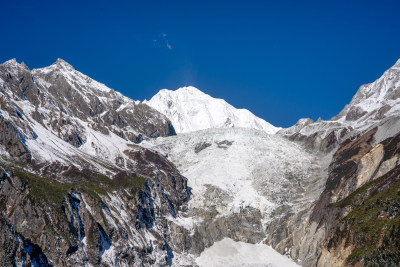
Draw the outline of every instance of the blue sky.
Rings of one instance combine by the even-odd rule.
[[[31,69],[49,65],[59,58],[63,58],[78,70],[134,99],[149,99],[162,88],[175,89],[182,86],[192,85],[215,97],[223,98],[238,108],[245,108],[275,125],[284,127],[292,125],[301,117],[328,119],[337,114],[351,99],[361,84],[374,81],[400,57],[400,1],[338,1],[162,1],[97,1],[9,1],[2,4],[2,33],[0,41],[0,62],[16,57],[19,62],[24,61]]]

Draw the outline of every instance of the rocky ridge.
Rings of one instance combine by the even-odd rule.
[[[5,249],[0,252],[0,265],[29,266],[123,266],[170,265],[174,255],[170,246],[169,221],[179,218],[179,213],[184,212],[191,193],[186,180],[167,159],[158,153],[134,144],[145,139],[176,134],[168,119],[149,106],[125,97],[77,71],[65,61],[59,59],[52,66],[30,71],[25,65],[11,60],[0,65],[0,234],[1,247]]]
[[[278,134],[284,135],[290,139],[296,141],[305,142],[309,147],[328,152],[337,147],[341,142],[350,137],[364,132],[373,125],[378,124],[393,117],[397,117],[400,109],[400,59],[393,66],[383,73],[381,77],[375,81],[369,84],[362,85],[357,92],[349,104],[345,106],[341,112],[330,120],[320,120],[315,122],[310,119],[300,119],[294,126],[280,130]]]
[[[323,191],[311,209],[307,213],[289,217],[274,226],[275,231],[285,226],[287,234],[273,243],[273,247],[281,253],[285,253],[298,260],[304,266],[378,266],[390,266],[399,264],[399,248],[396,235],[399,224],[396,209],[399,198],[396,194],[398,177],[397,170],[399,165],[398,156],[398,135],[400,131],[399,99],[400,85],[400,60],[388,70],[375,82],[361,86],[349,105],[344,108],[340,114],[331,120],[314,122],[309,119],[301,119],[295,126],[282,130],[278,133],[303,145],[306,149],[320,151],[333,154]]]

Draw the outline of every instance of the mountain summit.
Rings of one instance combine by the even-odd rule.
[[[257,117],[247,109],[237,109],[222,99],[214,98],[194,87],[190,86],[180,88],[174,91],[165,89],[161,90],[148,101],[145,101],[146,104],[152,107],[170,119],[177,133],[183,133],[212,128],[229,128],[234,127],[251,128],[264,131],[271,134],[275,133],[280,129],[274,126],[262,119]]]

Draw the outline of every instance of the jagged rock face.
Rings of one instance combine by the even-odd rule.
[[[3,162],[0,177],[0,244],[6,249],[1,252],[0,262],[6,267],[9,263],[24,264],[37,263],[41,266],[83,266],[89,264],[93,266],[124,266],[167,265],[173,255],[169,248],[170,239],[168,218],[174,218],[185,209],[185,205],[191,196],[185,180],[172,165],[159,154],[142,149],[140,153],[146,158],[139,162],[136,173],[121,171],[111,178],[92,171],[67,168],[55,177],[38,176],[25,169],[33,170],[37,173],[41,171],[41,166],[30,164],[24,168],[12,166],[12,162]]]
[[[374,135],[378,129],[374,128],[355,140],[348,140],[342,144],[335,154],[330,167],[331,168],[330,175],[327,182],[324,197],[328,199],[330,203],[339,201],[347,196],[361,186],[360,182],[364,174],[362,170],[364,169],[363,158],[368,157],[368,153],[372,153],[374,139]],[[369,163],[367,169],[376,169],[376,163]]]
[[[290,237],[282,240],[275,248],[282,252],[290,250],[290,257],[301,260],[303,266],[341,266],[363,264],[368,266],[373,264],[389,266],[398,264],[399,255],[399,249],[395,247],[397,243],[395,233],[400,225],[398,207],[400,201],[398,193],[399,169],[399,148],[400,134],[381,140],[379,133],[381,125],[376,126],[363,134],[343,142],[336,151],[329,167],[329,174],[324,190],[312,210],[306,215],[300,215],[290,221]]]
[[[61,60],[47,68],[30,71],[27,67],[12,60],[0,65],[0,244],[2,248],[0,255],[0,265],[5,266],[13,265],[54,266],[132,266],[169,265],[175,255],[170,246],[170,222],[185,210],[190,197],[190,190],[187,186],[187,180],[179,172],[172,163],[158,153],[133,144],[149,138],[174,134],[174,129],[168,119],[147,105],[133,101],[77,72],[68,64]]]
[[[13,265],[16,253],[16,248],[19,244],[18,245],[18,240],[11,228],[7,225],[7,221],[3,218],[0,218],[0,232],[2,233],[0,236],[0,245],[2,249],[0,252],[0,264],[3,266],[11,266]]]
[[[287,129],[282,129],[278,134],[301,144],[308,149],[334,154],[327,173],[328,178],[319,199],[309,211],[291,216],[286,216],[276,225],[271,225],[273,231],[280,232],[283,227],[289,235],[278,236],[272,243],[273,247],[280,252],[288,254],[294,259],[300,260],[303,266],[339,266],[359,264],[372,265],[398,265],[398,249],[388,249],[398,240],[386,230],[394,226],[392,233],[397,233],[397,217],[392,217],[384,224],[378,217],[397,205],[397,199],[390,196],[390,187],[396,187],[398,175],[395,170],[399,164],[397,152],[398,135],[400,131],[398,93],[400,89],[400,65],[399,61],[375,82],[361,87],[350,103],[333,120],[315,122],[309,119],[301,119],[293,126]],[[375,205],[371,202],[384,198],[383,205]],[[373,215],[369,214],[368,210],[374,211]],[[373,235],[367,230],[372,228]],[[364,201],[370,203],[365,206]],[[375,235],[375,231],[381,235]],[[354,195],[358,196],[355,200]]]
[[[262,221],[263,217],[259,210],[250,207],[233,214],[221,216],[216,210],[211,207],[210,209],[189,211],[184,218],[190,221],[194,219],[195,223],[191,223],[190,227],[184,226],[176,222],[170,222],[171,232],[171,243],[176,251],[184,255],[197,256],[207,248],[226,237],[236,240],[254,244],[262,241],[265,237]],[[199,218],[204,221],[198,221]]]
[[[78,148],[86,142],[87,137],[82,124],[87,124],[91,129],[98,130],[105,134],[112,132],[124,139],[134,142],[140,142],[143,138],[174,135],[175,132],[169,120],[157,111],[142,103],[136,102],[78,72],[71,65],[60,59],[52,65],[46,68],[30,70],[23,64],[18,64],[14,59],[0,65],[1,108],[12,117],[16,113],[17,120],[21,120],[27,115],[50,130],[64,140]],[[23,131],[27,136],[32,137],[28,132]]]
[[[334,261],[337,266],[358,264],[388,266],[399,264],[400,248],[398,244],[397,230],[400,226],[398,207],[400,203],[399,190],[400,171],[398,159],[400,135],[389,138],[377,144],[371,142],[374,130],[372,130],[346,145],[344,144],[338,152],[337,156],[346,158],[351,164],[344,162],[333,167],[340,170],[349,169],[341,179],[348,181],[336,182],[337,178],[334,174],[328,179],[326,195],[321,197],[315,208],[312,218],[320,223],[326,231],[326,237],[322,247],[322,252],[317,264],[325,266]],[[331,213],[330,219],[325,216],[327,212]],[[329,211],[322,212],[323,206]]]
[[[346,106],[336,119],[340,120],[344,117],[346,121],[355,121],[359,124],[368,125],[390,115],[395,114],[399,111],[400,85],[400,60],[398,60],[395,65],[388,70],[378,79],[373,83],[362,85],[348,106]]]
[[[34,83],[34,81],[30,71],[25,64],[19,64],[14,60],[10,60],[0,65],[0,72],[1,86],[4,91],[11,87],[16,96],[21,99],[27,99],[35,105],[39,105],[40,101],[39,93],[37,87]]]
[[[311,119],[301,119],[293,126],[289,128],[280,130],[279,134],[283,135],[295,141],[299,141],[306,144],[309,148],[327,152],[332,151],[338,144],[352,136],[364,133],[371,125],[378,124],[383,120],[398,116],[400,109],[400,60],[398,60],[395,65],[389,69],[378,79],[375,82],[361,86],[352,100],[339,114],[330,120],[313,122]]]
[[[0,145],[2,145],[7,153],[12,157],[24,162],[30,160],[31,156],[26,146],[23,141],[24,139],[20,136],[22,135],[13,125],[10,121],[6,121],[0,116]]]
[[[144,104],[130,100],[111,89],[74,70],[72,66],[62,60],[58,60],[55,64],[46,68],[33,70],[33,74],[35,81],[52,95],[61,109],[71,113],[83,120],[93,119],[94,123],[104,127],[116,126],[118,128],[118,134],[132,141],[140,140],[138,136],[133,136],[134,130],[140,134],[149,137],[167,136],[174,134],[170,122],[161,115],[148,106]]]
[[[353,126],[348,124],[343,123],[338,121],[321,121],[315,122],[310,119],[300,119],[295,125],[289,128],[280,130],[278,134],[284,136],[290,140],[301,143],[301,144],[305,145],[308,149],[320,151],[326,153],[333,151],[339,145],[341,141],[347,138],[354,130]]]

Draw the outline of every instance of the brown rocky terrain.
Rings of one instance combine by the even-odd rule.
[[[342,112],[331,120],[314,122],[308,119],[302,119],[293,127],[281,130],[281,134],[292,140],[300,143],[309,149],[333,154],[327,174],[327,178],[323,191],[311,210],[286,218],[283,225],[286,230],[285,234],[275,241],[275,249],[296,259],[304,266],[398,266],[400,259],[397,232],[399,225],[397,209],[399,198],[398,190],[399,170],[399,112],[398,93],[400,89],[400,60],[394,66],[384,73],[382,77],[373,83],[361,86],[351,103],[344,108]],[[278,225],[273,231],[280,232]]]

